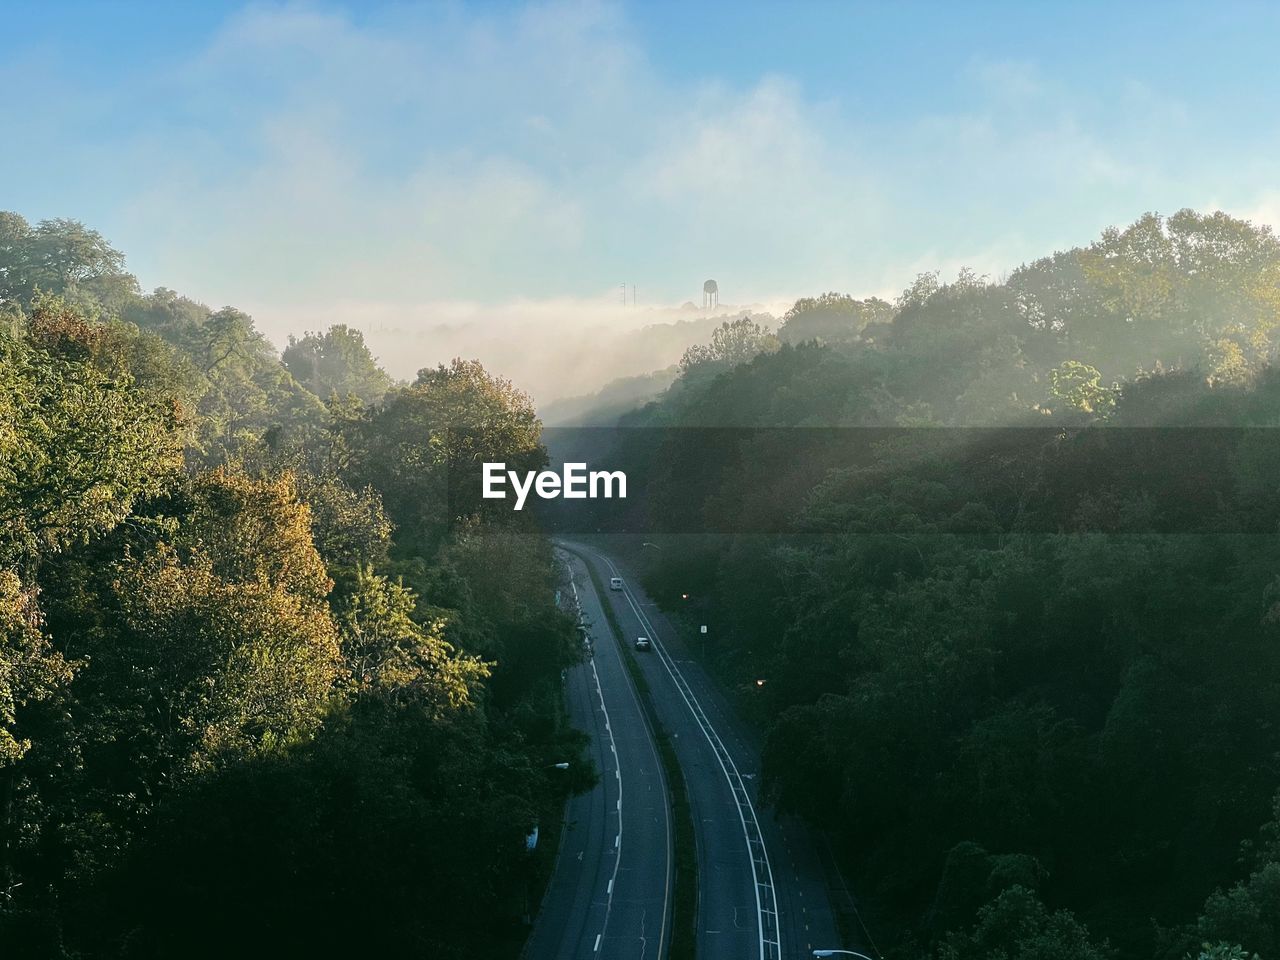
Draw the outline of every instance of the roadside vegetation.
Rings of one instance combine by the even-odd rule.
[[[765,787],[782,807],[802,814],[830,835],[878,945],[891,957],[993,958],[1253,956],[1280,951],[1280,540],[1280,465],[1269,431],[1280,425],[1280,245],[1270,231],[1223,215],[1185,211],[1106,231],[1092,246],[1055,253],[995,281],[965,271],[949,284],[924,274],[893,303],[833,294],[798,301],[775,332],[748,318],[724,326],[710,344],[686,354],[679,379],[656,401],[621,418],[626,427],[902,428],[860,465],[832,460],[831,433],[666,431],[634,431],[632,457],[670,465],[654,473],[645,504],[671,528],[732,530],[750,520],[779,534],[686,535],[646,552],[649,592],[670,607],[693,603],[713,626],[707,657],[765,720]],[[1179,457],[1164,431],[1193,427]],[[1038,427],[978,435],[965,427]]]
[[[423,371],[412,384],[395,383],[380,370],[357,331],[341,326],[297,338],[278,356],[245,313],[230,307],[214,310],[166,289],[144,295],[105,239],[74,221],[28,222],[7,212],[0,221],[0,956],[19,958],[299,956],[514,956],[523,938],[530,865],[525,835],[589,775],[580,737],[561,720],[560,672],[578,657],[573,623],[554,607],[555,576],[548,543],[499,514],[447,499],[444,471],[486,457],[535,467],[545,458],[528,397],[471,361]]]

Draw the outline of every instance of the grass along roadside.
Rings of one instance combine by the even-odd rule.
[[[669,954],[670,960],[691,960],[695,957],[697,898],[698,887],[696,845],[692,815],[683,774],[669,737],[657,716],[648,682],[625,638],[612,606],[608,602],[603,581],[591,560],[578,551],[562,545],[562,549],[573,554],[583,561],[599,598],[608,625],[618,642],[628,671],[653,734],[668,785],[669,801],[672,810],[674,877],[672,933]]]

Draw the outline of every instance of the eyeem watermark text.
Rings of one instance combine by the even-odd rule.
[[[567,499],[624,499],[626,495],[626,477],[623,471],[587,471],[586,463],[564,463],[562,473],[546,470],[538,472],[528,471],[522,476],[515,471],[507,471],[505,462],[484,462],[483,467],[483,483],[482,496],[486,499],[507,499],[505,486],[509,482],[515,494],[515,511],[522,510],[530,491],[535,492],[540,499],[553,499],[560,497]]]

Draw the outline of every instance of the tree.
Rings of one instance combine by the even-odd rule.
[[[697,367],[711,366],[718,370],[748,362],[759,354],[773,352],[778,348],[778,340],[768,328],[757,323],[748,316],[743,316],[736,319],[723,322],[713,333],[709,343],[692,346],[685,351],[680,363],[681,375],[686,376]]]
[[[182,414],[174,399],[139,388],[123,357],[111,350],[106,328],[82,315],[59,298],[45,297],[36,300],[27,337],[19,339],[0,331],[0,529],[0,561],[11,563],[42,550],[57,550],[104,533],[125,518],[137,499],[159,492],[181,466]]]
[[[1216,944],[1204,943],[1194,960],[1260,960],[1259,955],[1255,953],[1251,954],[1243,949],[1238,945],[1234,945],[1223,942]],[[1192,955],[1188,954],[1188,960],[1190,960]]]
[[[1095,944],[1086,928],[1068,911],[1049,912],[1034,893],[1021,886],[1013,886],[981,909],[977,923],[970,931],[951,935],[937,952],[938,960],[1107,960],[1113,955],[1106,943]]]
[[[408,536],[436,538],[454,521],[484,513],[497,520],[512,515],[509,506],[499,512],[481,498],[480,472],[483,462],[504,462],[510,470],[540,469],[546,464],[546,453],[540,442],[541,426],[530,398],[507,380],[489,374],[478,361],[455,360],[449,365],[421,371],[415,383],[390,395],[385,405],[354,425],[356,452],[348,478],[356,485],[371,485],[382,497],[393,520]]]
[[[230,468],[218,468],[198,475],[175,493],[175,506],[182,508],[180,523],[173,538],[175,545],[185,550],[202,552],[209,558],[219,576],[234,582],[256,581],[275,585],[315,604],[323,603],[333,584],[313,541],[311,509],[299,494],[296,478],[290,472],[267,478],[256,478]]]
[[[124,270],[124,256],[95,231],[74,220],[58,219],[42,221],[33,228],[18,214],[0,211],[0,304],[11,303],[25,309],[34,305],[38,292],[61,295],[69,302],[91,311],[100,308],[117,313],[137,291],[136,279]]]
[[[1245,849],[1254,861],[1254,868],[1246,879],[1225,890],[1219,889],[1209,896],[1194,927],[1184,932],[1181,939],[1202,943],[1201,960],[1253,960],[1260,956],[1272,956],[1280,946],[1280,792],[1276,792],[1272,802],[1273,819],[1261,828],[1258,842],[1246,844]]]
[[[263,575],[230,579],[223,556],[193,550],[185,559],[164,545],[135,563],[121,563],[115,570],[122,630],[109,649],[96,650],[99,666],[95,695],[121,704],[114,735],[135,742],[154,737],[154,749],[164,761],[163,775],[181,775],[241,756],[294,743],[318,729],[340,664],[336,633],[325,608]]]
[[[18,715],[22,708],[51,697],[70,682],[74,666],[57,651],[41,628],[43,618],[36,601],[35,592],[24,586],[15,572],[0,569],[0,784],[7,780],[8,768],[22,757],[32,745],[18,726]],[[7,866],[8,857],[0,852],[0,864]],[[3,820],[8,821],[7,798]],[[8,845],[7,829],[4,846]]]
[[[1274,332],[1280,320],[1280,294],[1276,294],[1280,270],[1280,244],[1267,227],[1258,227],[1220,212],[1209,215],[1183,209],[1167,219],[1149,213],[1124,230],[1111,229],[1080,255],[1084,277],[1097,291],[1104,313],[1095,329],[1066,327],[1080,347],[1110,352],[1127,365],[1120,372],[1131,373],[1136,365],[1149,369],[1156,361],[1190,366],[1200,360],[1207,344],[1218,344],[1218,353],[1232,354],[1221,342],[1233,342],[1253,369],[1275,355]]]
[[[359,330],[339,324],[322,333],[307,332],[301,339],[291,338],[282,355],[282,362],[295,379],[323,400],[332,394],[357,396],[364,404],[379,404],[394,382],[379,366],[365,343],[363,335]]]
[[[560,672],[579,652],[572,621],[553,605],[557,574],[545,540],[505,534],[502,514],[486,517],[463,487],[454,531],[426,524],[452,471],[493,458],[527,470],[547,462],[529,398],[472,362],[425,371],[383,410],[365,405],[387,386],[356,332],[340,327],[296,341],[290,360],[329,396],[326,403],[296,380],[243,311],[208,308],[163,288],[140,297],[119,256],[96,234],[66,221],[39,225],[0,215],[0,944],[17,956],[223,956],[236,953],[512,954],[524,931],[518,917],[529,868],[524,835],[560,812],[567,790],[589,786],[592,768],[561,710]],[[547,767],[567,757],[574,761],[568,777]]]
[[[276,457],[298,452],[322,432],[327,417],[323,403],[285,370],[272,346],[256,329],[251,316],[229,306],[216,311],[160,287],[152,294],[132,300],[123,313],[126,319],[173,346],[190,382],[189,392],[193,398],[196,427],[189,452],[209,466],[255,457]]]
[[[380,497],[372,488],[354,489],[333,473],[311,472],[305,469],[298,472],[296,478],[299,496],[309,506],[312,537],[317,550],[330,572],[357,567],[362,563],[385,561],[393,529]]]
[[[784,343],[796,344],[813,339],[828,343],[848,342],[856,339],[864,328],[870,324],[884,324],[893,316],[893,305],[874,297],[861,301],[847,294],[830,292],[817,297],[801,298],[784,314],[777,338]]]
[[[1060,366],[1050,371],[1052,396],[1066,407],[1084,413],[1105,416],[1115,405],[1116,388],[1103,387],[1100,382],[1101,375],[1096,368],[1076,361],[1064,361]]]
[[[721,639],[708,647],[709,666],[731,685],[764,675],[770,682],[752,701],[768,729],[762,774],[768,795],[826,828],[845,867],[860,877],[903,955],[948,929],[969,936],[981,903],[995,898],[987,856],[1010,857],[1021,887],[1033,889],[1028,863],[1044,864],[1045,911],[1026,935],[966,942],[968,956],[1050,953],[1075,939],[1065,924],[1054,947],[1052,910],[1068,909],[1124,954],[1179,960],[1205,943],[1273,954],[1273,867],[1257,862],[1241,880],[1236,853],[1280,781],[1277,670],[1276,551],[1268,538],[1225,533],[1273,530],[1280,517],[1273,446],[1260,427],[1280,420],[1280,388],[1273,369],[1277,243],[1268,231],[1226,217],[1185,212],[1109,232],[1092,245],[1036,261],[996,284],[967,272],[948,285],[927,274],[898,299],[893,317],[838,345],[790,345],[732,368],[695,369],[628,423],[673,426],[663,444],[626,438],[618,458],[657,462],[645,494],[653,516],[694,529],[710,520],[736,535],[685,538],[676,552],[664,551],[653,584],[696,583]],[[807,444],[808,431],[711,431],[706,426],[1008,426],[1034,429],[832,431],[825,442]],[[1182,931],[1164,950],[1150,918]],[[1109,427],[1163,427],[1163,431],[1082,429],[1104,417]],[[1187,919],[1204,902],[1203,930]],[[762,519],[782,536],[756,536]]]
[[[357,696],[367,695],[401,702],[412,701],[439,715],[471,705],[481,682],[490,675],[490,666],[473,657],[458,657],[444,637],[445,617],[433,614],[424,624],[415,620],[416,598],[411,590],[365,567],[358,571],[356,585],[337,612],[344,658]]]

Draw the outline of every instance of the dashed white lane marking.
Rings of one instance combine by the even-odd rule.
[[[618,832],[615,837],[615,849],[619,851],[616,856],[612,875],[608,884],[606,907],[602,932],[597,935],[593,952],[599,951],[604,929],[607,929],[612,907],[612,892],[621,862],[620,848],[622,833],[622,820],[621,816],[622,800],[622,780],[619,764],[615,769],[619,795],[615,806],[619,815]],[[616,741],[613,735],[596,664],[593,658],[591,667],[606,731],[609,737],[611,750],[615,757],[615,764],[617,754]],[[576,602],[578,595],[575,582],[571,578],[571,582]]]

